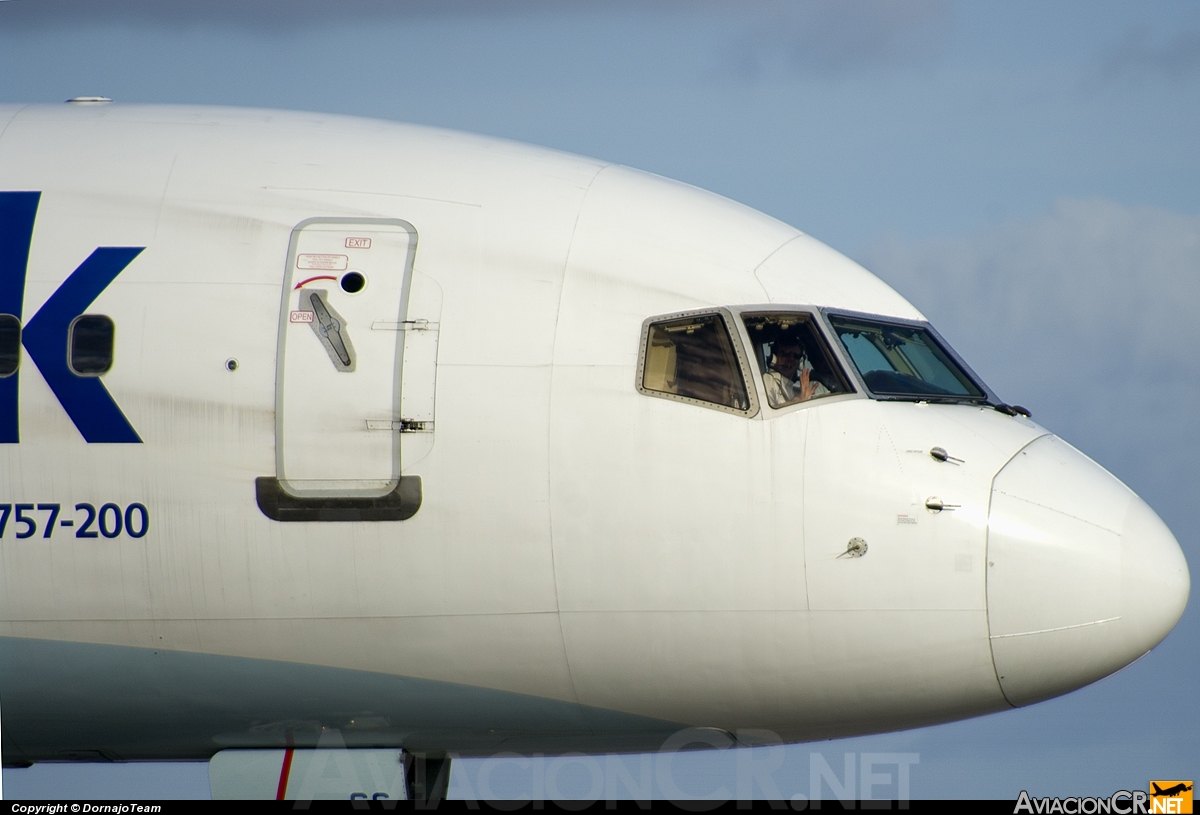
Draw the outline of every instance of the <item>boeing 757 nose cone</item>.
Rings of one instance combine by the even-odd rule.
[[[1045,436],[1031,443],[994,478],[989,523],[987,586],[989,626],[993,658],[1002,690],[1012,705],[1026,705],[1071,691],[1114,672],[1151,649],[1167,635],[1182,615],[1190,589],[1190,577],[1181,549],[1168,528],[1143,501],[1108,472],[1055,436]]]

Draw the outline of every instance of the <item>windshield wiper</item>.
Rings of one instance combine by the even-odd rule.
[[[1031,412],[1025,407],[1018,405],[1011,405],[1001,402],[988,401],[985,397],[979,397],[933,394],[897,394],[877,393],[876,396],[890,401],[899,401],[922,402],[945,404],[966,404],[978,406],[988,406],[1006,415],[1013,416],[1020,415],[1031,419]]]
[[[894,394],[883,392],[876,392],[875,397],[891,401],[899,401],[922,402],[944,404],[964,404],[977,405],[990,404],[983,401],[985,397],[976,397],[963,395],[945,394],[930,394],[912,393]]]

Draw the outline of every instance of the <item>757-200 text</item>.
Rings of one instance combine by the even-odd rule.
[[[11,528],[17,539],[34,538],[40,532],[42,538],[50,539],[58,528],[72,529],[75,538],[115,538],[123,536],[136,539],[144,537],[150,529],[149,511],[144,504],[135,502],[123,507],[115,503],[104,503],[98,508],[90,503],[76,503],[70,517],[64,517],[61,503],[0,503],[0,538],[6,536]]]

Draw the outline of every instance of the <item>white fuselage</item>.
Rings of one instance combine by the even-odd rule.
[[[435,747],[460,752],[651,749],[682,727],[717,727],[743,742],[808,740],[905,728],[982,714],[1064,693],[1118,669],[1156,645],[1182,614],[1190,579],[1176,540],[1148,507],[1117,480],[1034,422],[984,405],[874,400],[856,377],[854,391],[773,410],[756,375],[753,416],[649,397],[637,389],[642,322],[655,315],[724,307],[746,343],[741,311],[832,308],[915,322],[925,318],[872,274],[792,227],[710,193],[626,168],[522,145],[420,127],[312,114],[199,108],[65,105],[0,109],[0,193],[39,192],[19,318],[28,322],[98,247],[143,248],[86,308],[116,326],[112,368],[99,379],[141,442],[90,441],[42,374],[32,334],[19,371],[19,441],[0,445],[0,503],[29,505],[36,532],[10,518],[0,538],[0,677],[6,762],[55,758],[198,758],[225,748],[314,743],[323,729],[340,728],[349,744]],[[337,342],[299,318],[316,290],[352,344],[353,365],[341,364]],[[407,517],[337,515],[336,499],[383,502],[404,482]],[[258,480],[301,509],[334,496],[311,516],[267,517]],[[364,269],[368,288],[349,294],[335,280],[348,269]],[[11,252],[0,258],[0,286],[17,274]],[[62,508],[49,536],[42,505]],[[854,537],[867,543],[862,556],[843,556]],[[84,538],[88,504],[102,515]],[[957,508],[927,510],[930,497]]]

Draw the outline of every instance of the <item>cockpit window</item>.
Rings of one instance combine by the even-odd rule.
[[[639,389],[658,395],[664,395],[716,405],[739,412],[751,411],[752,405],[741,370],[737,352],[724,319],[718,312],[649,322],[642,339],[644,344]]]
[[[920,327],[891,324],[830,314],[829,320],[868,388],[877,395],[909,397],[982,400],[987,398],[983,391],[937,342],[929,331]]]
[[[848,392],[852,390],[813,322],[811,314],[799,312],[746,313],[742,316],[763,381],[768,402],[772,408],[779,408],[832,394]]]

